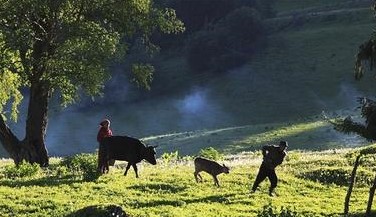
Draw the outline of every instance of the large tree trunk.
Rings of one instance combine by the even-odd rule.
[[[5,123],[2,116],[0,120],[0,141],[15,163],[18,164],[24,160],[31,163],[37,163],[43,166],[48,166],[49,159],[45,143],[45,138],[47,122],[48,101],[50,97],[50,92],[46,86],[41,83],[31,84],[30,93],[30,99],[28,109],[28,114],[26,124],[26,133],[25,138],[21,141],[14,135]]]
[[[28,110],[28,114],[26,124],[26,134],[25,138],[22,142],[22,148],[20,154],[21,158],[25,159],[30,162],[36,162],[43,166],[48,166],[48,155],[47,150],[45,144],[45,137],[46,133],[47,123],[48,101],[50,97],[50,92],[46,86],[40,83],[36,83],[38,84],[31,85],[30,92],[30,98]]]

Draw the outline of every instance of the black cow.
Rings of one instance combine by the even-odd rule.
[[[122,160],[128,162],[124,175],[126,175],[131,165],[133,167],[137,178],[139,177],[137,168],[136,164],[140,162],[144,159],[151,164],[154,165],[156,164],[156,160],[155,155],[156,153],[154,149],[157,146],[145,146],[140,140],[133,138],[125,136],[113,136],[104,138],[100,144],[98,154],[98,170],[102,173],[107,173],[109,169],[109,162],[112,161],[112,166],[115,160]]]

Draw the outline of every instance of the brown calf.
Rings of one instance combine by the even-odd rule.
[[[223,164],[223,165],[218,164],[217,162],[206,159],[199,157],[197,157],[194,161],[195,169],[194,176],[196,180],[196,182],[202,182],[203,179],[199,173],[202,171],[204,171],[208,173],[213,176],[214,182],[215,185],[219,187],[220,186],[218,181],[217,176],[218,175],[222,173],[229,173],[229,168]]]

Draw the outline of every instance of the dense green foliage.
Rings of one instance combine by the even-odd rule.
[[[272,17],[275,13],[273,7],[276,0],[215,0],[215,7],[212,0],[156,0],[159,2],[168,7],[175,9],[178,17],[183,21],[187,28],[186,34],[189,34],[207,27],[207,25],[212,24],[216,22],[226,16],[232,11],[238,8],[244,7],[248,7],[253,8],[260,12],[263,17]]]
[[[150,40],[151,35],[156,32],[161,34],[178,33],[184,31],[184,24],[177,18],[174,10],[157,6],[152,0],[133,0],[127,1],[105,0],[86,1],[68,0],[57,1],[53,0],[0,0],[0,77],[5,80],[0,81],[0,142],[17,165],[23,160],[30,162],[36,162],[43,166],[48,165],[48,154],[45,144],[45,138],[48,120],[48,112],[50,100],[53,96],[58,99],[62,106],[77,102],[83,94],[96,97],[102,93],[105,82],[111,78],[110,66],[117,60],[122,59],[129,51],[131,45],[140,40],[144,47],[156,47]],[[9,103],[11,107],[10,115],[16,120],[18,106],[22,98],[21,93],[27,95],[29,100],[24,138],[18,138],[8,126],[3,116],[8,116],[6,109]],[[129,79],[148,89],[151,81],[154,68],[145,62],[133,63],[131,68],[132,72]]]
[[[59,90],[64,104],[73,102],[77,99],[80,89],[91,95],[99,94],[105,81],[109,78],[108,68],[109,64],[116,56],[122,57],[128,49],[129,45],[128,40],[134,37],[142,38],[148,44],[148,37],[155,31],[167,33],[175,33],[183,30],[183,25],[176,17],[173,10],[157,8],[151,0],[139,1],[97,1],[93,2],[75,1],[15,1],[2,1],[0,9],[1,56],[0,57],[0,70],[19,74],[22,87],[31,85],[33,76],[37,76],[52,90]],[[136,78],[142,85],[148,85],[150,81],[150,75],[143,76],[136,73]],[[19,15],[19,20],[12,17]],[[141,71],[139,66],[135,72]]]
[[[186,58],[190,68],[190,72],[194,74],[208,72],[224,72],[228,70],[239,66],[250,60],[253,54],[260,50],[265,46],[262,39],[265,35],[263,20],[274,16],[273,7],[275,0],[221,0],[215,1],[215,7],[212,0],[158,0],[161,4],[176,10],[177,16],[186,24],[186,31],[183,37],[168,36],[156,38],[161,41],[162,47],[174,50],[185,47],[184,58]]]

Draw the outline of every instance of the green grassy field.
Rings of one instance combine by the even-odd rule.
[[[343,203],[347,188],[337,181],[347,181],[351,170],[352,159],[345,155],[352,149],[332,150],[334,151],[312,152],[304,152],[294,151],[290,152],[285,162],[277,170],[280,179],[275,198],[268,196],[267,189],[269,185],[268,181],[263,182],[256,193],[250,194],[249,190],[261,161],[260,153],[245,152],[241,154],[228,156],[222,161],[229,166],[231,170],[229,174],[218,176],[222,187],[214,187],[212,178],[206,174],[202,174],[205,182],[199,183],[194,182],[192,161],[171,159],[167,162],[159,158],[157,166],[152,166],[145,163],[140,164],[140,178],[136,179],[132,170],[127,177],[123,176],[124,164],[119,164],[107,174],[94,181],[83,181],[78,175],[74,176],[67,171],[62,175],[59,165],[59,159],[55,159],[49,170],[41,171],[36,176],[27,178],[5,178],[4,162],[0,171],[0,210],[1,216],[84,216],[81,211],[88,207],[115,204],[122,207],[131,216],[238,216],[257,216],[267,204],[273,205],[277,213],[283,207],[306,216],[340,216],[343,211]],[[360,170],[367,171],[361,180],[359,177],[352,196],[350,209],[353,214],[364,212],[368,196],[368,187],[364,180],[372,180],[371,168],[363,166]],[[331,174],[325,171],[345,171],[345,173],[337,173]],[[319,181],[309,178],[312,173]]]
[[[0,162],[0,216],[62,216],[66,217],[81,216],[102,216],[103,206],[113,204],[120,206],[128,213],[133,216],[260,216],[266,205],[274,206],[274,212],[279,212],[282,208],[297,212],[303,216],[341,216],[345,194],[355,155],[350,154],[361,148],[335,148],[346,146],[352,147],[355,143],[352,136],[333,137],[334,132],[327,123],[319,120],[313,120],[297,124],[262,125],[227,128],[208,131],[198,131],[155,136],[142,139],[147,143],[160,145],[157,150],[159,157],[157,166],[153,166],[143,162],[139,166],[140,179],[136,179],[132,168],[127,176],[123,176],[125,162],[118,162],[110,173],[88,182],[81,174],[96,168],[96,154],[91,154],[88,160],[80,160],[78,164],[84,166],[79,170],[68,169],[69,164],[63,164],[61,158],[53,158],[49,167],[39,171],[33,176],[21,177],[32,169],[22,167],[17,170],[9,160]],[[268,196],[267,191],[269,184],[268,180],[262,183],[259,191],[253,194],[249,192],[251,185],[254,180],[261,162],[260,148],[265,144],[276,142],[281,139],[289,140],[289,153],[284,162],[277,170],[280,179],[276,197]],[[212,178],[207,174],[203,174],[204,183],[196,183],[193,176],[193,157],[208,146],[212,146],[226,155],[224,159],[218,161],[230,166],[230,174],[220,174],[219,179],[222,187],[214,187]],[[350,209],[352,214],[357,215],[365,211],[369,187],[376,164],[372,158],[365,158],[359,170],[360,174],[352,196]],[[177,151],[179,156],[162,154]],[[185,157],[185,151],[192,154]],[[358,144],[364,146],[365,142]]]

